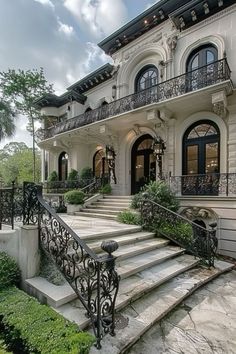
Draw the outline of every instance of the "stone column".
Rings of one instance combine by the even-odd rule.
[[[21,272],[23,283],[25,279],[31,278],[37,275],[39,270],[40,260],[39,248],[38,227],[35,225],[23,225],[21,229],[19,240],[19,265]]]

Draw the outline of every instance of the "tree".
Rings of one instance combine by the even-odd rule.
[[[0,140],[1,140],[6,137],[10,137],[14,134],[15,130],[14,117],[14,113],[9,103],[5,101],[2,99],[0,99]]]
[[[41,67],[39,71],[35,69],[26,71],[22,70],[17,71],[10,69],[6,72],[0,72],[0,89],[2,92],[3,97],[9,100],[13,103],[15,107],[17,112],[27,116],[28,118],[28,123],[27,130],[32,134],[33,150],[32,148],[33,156],[33,180],[36,181],[36,165],[35,132],[35,121],[41,119],[40,112],[36,109],[34,104],[37,99],[48,93],[53,93],[52,85],[48,84],[45,78],[44,73]]]
[[[6,145],[0,152],[0,174],[5,185],[9,185],[12,181],[17,180],[17,182],[21,184],[24,181],[32,181],[34,176],[33,167],[33,159],[32,148],[30,148],[24,143],[13,142]],[[40,165],[41,167],[40,158],[40,151],[36,149],[35,154],[35,181],[38,182],[40,181]]]

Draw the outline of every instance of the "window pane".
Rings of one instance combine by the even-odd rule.
[[[138,150],[142,150],[151,149],[152,147],[153,139],[146,139],[140,143],[137,149]]]
[[[135,164],[136,172],[136,176],[135,178],[136,182],[141,182],[139,183],[143,182],[144,178],[144,155],[138,155],[136,158],[136,166]]]
[[[191,65],[191,69],[193,70],[197,68],[198,68],[199,64],[199,54],[197,54],[193,60]]]
[[[215,58],[213,52],[209,50],[207,50],[206,55],[206,64],[208,64],[215,61]]]
[[[191,139],[201,137],[215,135],[217,135],[217,131],[216,131],[215,127],[212,126],[208,124],[200,124],[192,130],[190,132],[187,139]]]
[[[205,149],[205,157],[206,155],[205,164],[205,172],[208,173],[217,173],[219,172],[218,159],[218,144],[217,142],[215,143],[210,143],[206,144]]]
[[[198,174],[198,145],[192,145],[187,147],[187,174]]]

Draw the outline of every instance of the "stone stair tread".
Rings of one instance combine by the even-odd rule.
[[[129,209],[129,204],[126,208],[121,206],[115,206],[99,205],[100,206],[91,204],[88,208],[91,209],[97,209],[101,210],[109,208],[109,210],[114,211],[112,210],[117,211],[119,212],[124,210]]]
[[[97,208],[93,209],[89,207],[85,208],[82,208],[81,210],[82,212],[91,213],[103,214],[118,215],[120,211],[118,211],[107,209],[101,209]]]
[[[214,278],[224,272],[232,269],[233,265],[222,261],[216,261],[215,268],[208,269],[200,267],[189,270],[170,280],[166,283],[160,286],[159,288],[134,302],[120,313],[129,320],[128,325],[122,329],[117,328],[115,338],[108,335],[103,338],[102,345],[102,354],[123,354],[130,347],[155,323],[161,319],[194,291],[201,286]],[[98,353],[97,349],[93,347],[90,352],[90,354]]]
[[[182,254],[185,251],[179,247],[173,246],[166,246],[166,247],[146,252],[145,254],[138,255],[125,260],[117,260],[116,265],[118,273],[121,277],[123,279],[129,276],[139,272],[156,264],[163,262],[168,259]]]
[[[39,276],[32,278],[24,280],[28,287],[32,287],[31,288],[45,297],[47,301],[47,304],[53,307],[58,307],[73,300],[77,298],[77,297],[74,291],[68,283],[66,283],[62,285],[55,285],[51,283],[44,278]],[[33,294],[37,297],[37,293]]]
[[[169,240],[165,239],[157,238],[153,238],[153,235],[148,235],[149,238],[152,237],[151,239],[148,239],[144,241],[141,239],[142,240],[137,239],[132,240],[131,236],[127,237],[123,237],[111,238],[115,241],[120,242],[121,245],[118,250],[113,253],[113,254],[117,259],[133,256],[136,254],[147,252],[151,250],[167,246],[169,244]],[[94,243],[90,243],[88,244],[91,249],[96,252],[105,252],[100,248],[101,244],[100,242],[96,242]],[[126,245],[122,245],[125,241]],[[126,243],[129,242],[129,244]]]
[[[114,195],[104,195],[103,198],[106,199],[125,199],[132,200],[132,196],[128,195],[129,196],[121,195],[122,196]]]
[[[93,212],[93,214],[91,211],[91,213],[83,211],[79,211],[81,212],[75,212],[75,215],[79,215],[84,216],[91,217],[112,219],[116,219],[118,217],[115,215],[105,214],[101,214]]]
[[[184,255],[167,261],[152,267],[147,270],[143,271],[126,279],[121,280],[119,290],[117,297],[116,305],[116,309],[119,310],[133,301],[150,291],[164,282],[184,271],[192,267],[198,263],[198,260],[195,260],[194,257],[188,255]],[[70,304],[66,304],[56,309],[56,311],[60,313],[64,316],[71,321],[73,321],[79,325],[80,329],[85,329],[89,324],[89,319],[85,315],[85,310],[83,306],[77,299],[71,302],[76,305],[77,303],[76,307]]]
[[[122,224],[122,227],[118,229],[113,229],[110,231],[106,231],[101,233],[97,233],[85,235],[82,235],[79,237],[87,242],[94,240],[100,239],[100,244],[103,239],[107,239],[108,238],[113,239],[114,237],[123,236],[125,237],[131,235],[135,233],[140,234],[152,234],[153,236],[153,233],[149,232],[143,232],[141,226],[133,225]]]
[[[119,243],[117,244],[122,244],[123,240],[125,243],[126,241],[132,244],[135,244],[136,242],[140,242],[143,240],[153,239],[155,236],[155,234],[151,232],[142,231],[138,231],[138,232],[129,233],[123,232],[123,234],[119,234],[109,233],[110,236],[109,240],[113,240],[117,242]],[[97,238],[95,242],[95,240],[87,241],[87,245],[88,244],[90,248],[98,246],[100,247],[101,243],[101,240],[97,241]]]

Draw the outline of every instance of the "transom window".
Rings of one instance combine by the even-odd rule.
[[[148,65],[141,69],[141,70],[138,74],[135,81],[135,92],[139,92],[146,89],[151,87],[157,85],[158,81],[158,69],[154,66]]]

